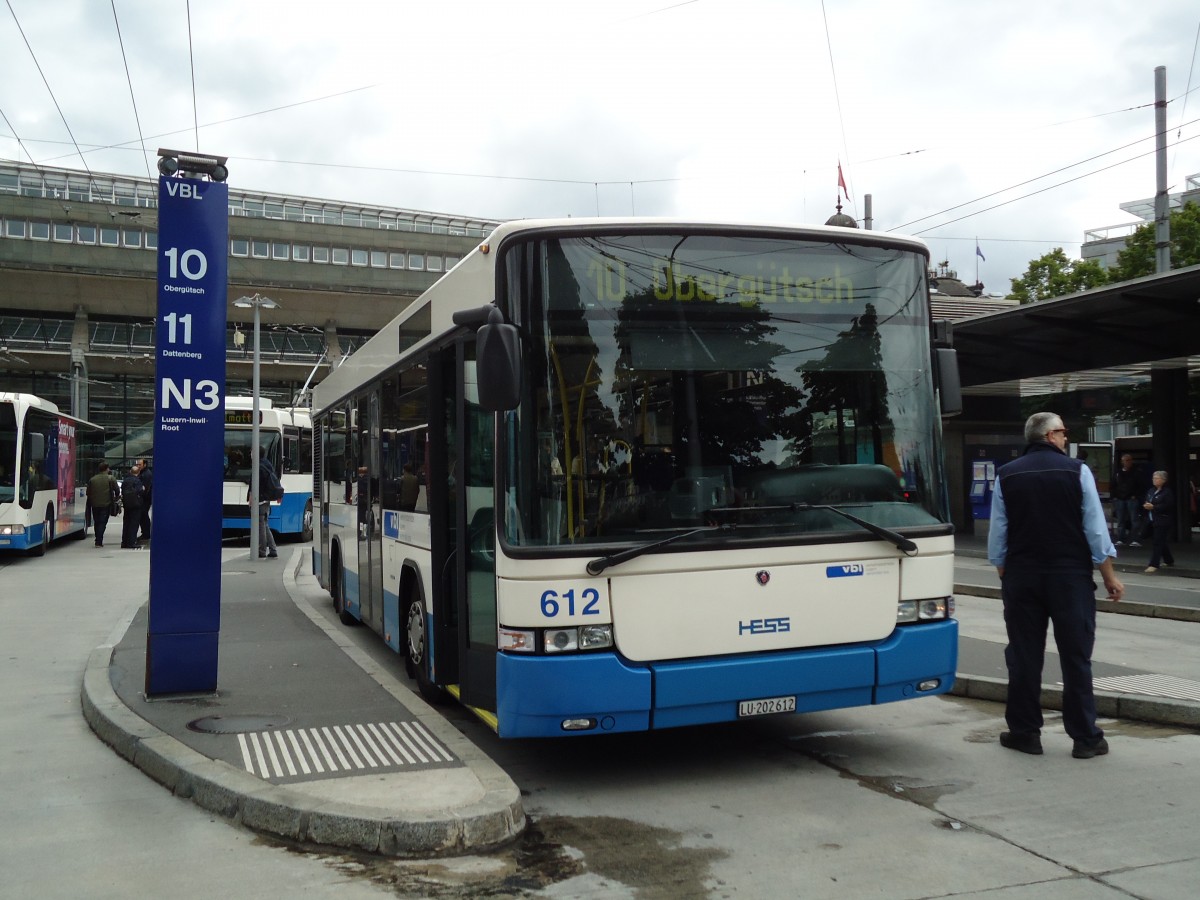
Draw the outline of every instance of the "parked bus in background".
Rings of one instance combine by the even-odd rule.
[[[313,567],[344,623],[363,622],[402,655],[425,696],[454,695],[505,738],[646,730],[885,702],[944,693],[956,677],[957,624],[952,617],[953,541],[942,452],[941,417],[960,404],[954,351],[933,341],[927,283],[928,252],[921,242],[870,231],[711,224],[649,219],[565,219],[504,224],[315,388],[317,529]]]
[[[23,550],[38,556],[43,555],[53,540],[69,535],[82,538],[90,524],[87,508],[86,485],[103,459],[104,434],[101,427],[62,413],[54,403],[29,394],[0,393],[0,550]]]
[[[309,410],[274,407],[271,400],[260,397],[259,450],[261,456],[269,459],[284,488],[284,499],[271,502],[269,525],[276,534],[308,542],[313,536],[312,424]],[[227,397],[225,401],[225,466],[222,523],[223,530],[249,533],[250,513],[247,497],[252,474],[253,397]]]

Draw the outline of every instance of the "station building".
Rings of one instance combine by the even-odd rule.
[[[154,337],[157,300],[157,179],[0,162],[0,390],[34,393],[104,427],[110,440],[107,455],[116,464],[149,453],[154,413]],[[473,217],[249,191],[229,188],[229,230],[226,394],[251,394],[254,310],[233,307],[237,298],[261,293],[279,305],[260,313],[261,395],[281,406],[305,401],[302,393],[401,311],[500,223]]]

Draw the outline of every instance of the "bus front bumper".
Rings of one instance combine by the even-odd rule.
[[[808,712],[890,702],[945,693],[953,686],[957,659],[957,621],[949,620],[896,628],[884,641],[871,644],[634,665],[611,653],[553,657],[499,653],[497,662],[498,728],[501,737],[542,737],[649,730],[738,720],[739,702],[767,698],[795,698],[795,712]]]

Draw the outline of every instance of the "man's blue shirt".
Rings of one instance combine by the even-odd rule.
[[[1089,547],[1093,563],[1099,564],[1109,557],[1116,558],[1117,552],[1109,533],[1107,522],[1091,470],[1086,466],[1080,466],[1080,476],[1082,499],[1083,528]],[[991,564],[997,567],[1004,566],[1008,548],[1008,519],[999,479],[994,482],[988,543],[988,557]]]

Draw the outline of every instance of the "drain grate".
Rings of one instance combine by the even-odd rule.
[[[261,731],[284,727],[292,722],[290,717],[279,715],[235,715],[233,716],[210,716],[194,720],[186,724],[189,730],[202,733],[215,734],[235,734]]]

